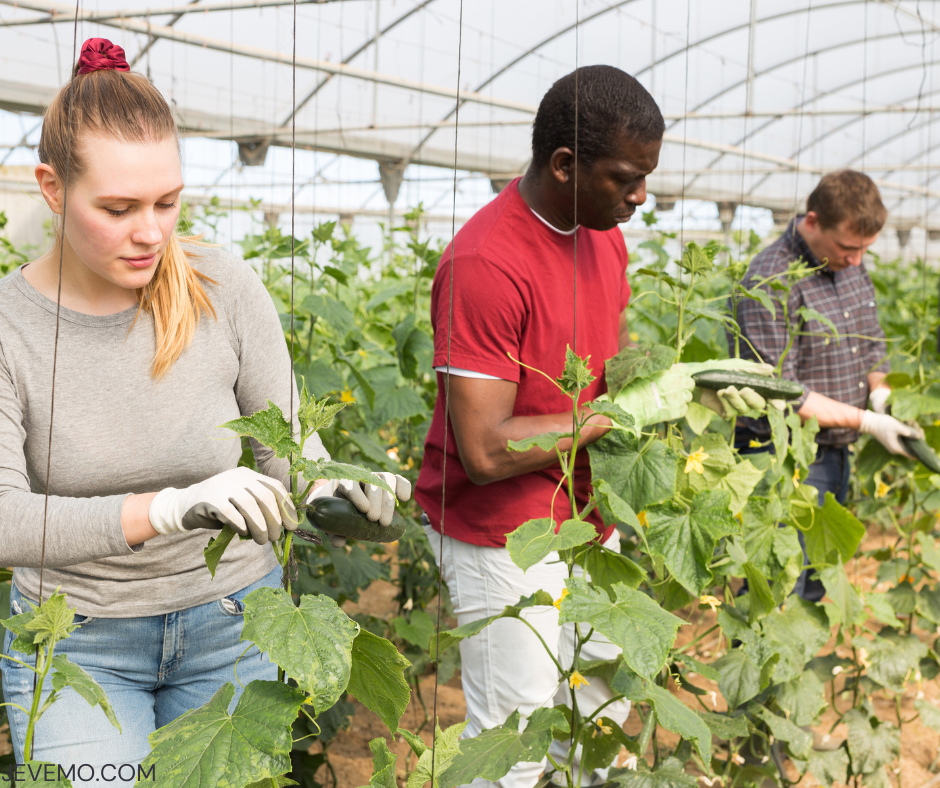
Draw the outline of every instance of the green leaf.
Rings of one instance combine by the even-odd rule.
[[[336,414],[345,408],[348,403],[342,402],[331,404],[329,396],[319,400],[310,395],[306,386],[306,381],[302,378],[298,416],[302,435],[308,436],[322,429],[327,429],[333,424]]]
[[[590,355],[583,359],[573,352],[569,345],[566,349],[566,358],[563,373],[560,377],[556,379],[558,384],[567,394],[572,395],[578,393],[586,388],[596,379],[587,366],[590,361]]]
[[[829,331],[833,337],[838,337],[838,330],[834,323],[828,317],[817,310],[804,306],[797,309],[797,315],[805,322],[815,321],[819,323]],[[801,330],[809,330],[818,331],[818,328],[801,327]]]
[[[827,567],[818,573],[828,595],[832,599],[839,614],[840,622],[847,627],[856,623],[862,611],[862,602],[857,592],[849,580],[842,564],[838,563],[834,566]]]
[[[52,685],[55,693],[61,693],[64,688],[70,687],[86,701],[92,707],[99,706],[104,713],[110,723],[120,732],[121,728],[110,702],[105,692],[92,676],[79,666],[71,662],[64,653],[53,656],[52,665],[55,671],[52,677]]]
[[[267,409],[257,412],[251,416],[238,418],[221,425],[240,436],[252,438],[273,451],[278,458],[285,458],[291,454],[300,455],[300,446],[293,440],[291,427],[279,407],[269,400]]]
[[[293,679],[301,690],[308,694],[317,712],[324,711],[335,703],[346,688],[350,679],[353,641],[357,636],[358,627],[328,596],[301,595],[299,606],[295,605],[285,589],[259,588],[245,598],[244,623],[241,640],[253,642]]]
[[[867,592],[863,594],[863,603],[870,611],[875,619],[884,624],[900,629],[904,626],[896,616],[890,601],[890,597],[886,594],[877,592]]]
[[[43,644],[53,645],[71,634],[79,625],[73,624],[75,608],[69,607],[65,595],[55,592],[49,599],[39,606],[0,622],[5,628],[10,630],[17,636],[11,644],[11,649],[25,653],[33,653],[36,645]]]
[[[234,531],[227,527],[223,527],[217,536],[210,538],[208,543],[203,552],[205,561],[211,576],[214,578],[217,567],[227,547],[237,535]]]
[[[693,433],[698,436],[702,434],[711,422],[712,418],[716,415],[714,411],[696,402],[690,402],[686,414],[685,419]]]
[[[404,677],[404,672],[411,664],[395,647],[391,642],[361,628],[352,645],[352,665],[347,691],[358,699],[364,706],[378,715],[393,734],[398,730],[398,723],[410,700],[410,688]]]
[[[414,770],[408,777],[406,788],[421,788],[431,780],[432,764],[432,753],[434,768],[434,781],[431,788],[445,788],[439,780],[460,752],[459,737],[468,722],[464,721],[451,726],[443,731],[438,724],[435,731],[435,748],[426,747],[420,754]],[[414,750],[414,744],[411,737],[407,738]]]
[[[355,325],[355,318],[348,308],[341,302],[332,297],[318,294],[311,294],[306,296],[301,304],[302,309],[314,315],[331,326],[334,330],[339,340],[343,340]]]
[[[661,762],[656,768],[651,771],[644,761],[640,760],[635,770],[624,767],[611,769],[608,775],[608,788],[695,788],[698,784],[697,779],[686,772],[683,764],[675,758],[670,757]]]
[[[827,788],[831,788],[832,783],[846,784],[849,764],[849,757],[846,749],[841,747],[834,750],[822,751],[813,750],[810,754],[808,761],[808,769],[817,780]]]
[[[940,551],[934,541],[933,537],[924,533],[917,533],[916,537],[921,549],[921,561],[928,567],[934,571],[940,573]]]
[[[921,659],[927,655],[928,649],[915,634],[906,635],[894,634],[889,630],[882,630],[882,635],[874,640],[867,648],[871,665],[867,672],[869,678],[898,693],[904,692],[907,679],[917,668]],[[863,641],[856,641],[857,646]]]
[[[774,641],[781,654],[781,660],[774,673],[775,682],[786,681],[801,675],[807,662],[814,658],[826,644],[830,637],[829,621],[823,609],[794,595],[786,600],[785,610],[774,610],[762,623],[762,629],[765,635]]]
[[[729,741],[735,738],[741,738],[751,735],[746,715],[740,714],[733,716],[727,714],[698,710],[697,712],[711,731],[712,735],[724,741]]]
[[[626,387],[635,381],[645,379],[671,367],[676,361],[676,353],[673,348],[657,344],[645,345],[627,346],[605,362],[605,377],[610,398],[614,398]]]
[[[291,770],[290,754],[292,747],[291,725],[304,701],[304,693],[281,682],[255,680],[247,685],[231,716],[227,712],[235,691],[231,682],[224,684],[205,705],[189,711],[148,736],[152,751],[141,764],[144,771],[156,766],[161,788],[200,788],[209,784],[221,788],[236,788],[266,778],[275,778]]]
[[[460,752],[440,777],[440,788],[447,788],[467,784],[477,778],[495,781],[505,776],[517,762],[540,762],[545,756],[552,741],[554,732],[569,733],[569,724],[560,710],[552,708],[538,708],[529,717],[524,732],[519,732],[520,716],[518,710],[512,712],[504,724],[481,732],[476,736],[461,743]]]
[[[720,673],[719,688],[728,705],[728,709],[736,709],[758,695],[762,690],[761,672],[760,667],[751,660],[743,649],[732,649],[719,659],[712,663],[712,667]]]
[[[641,539],[645,540],[645,534],[637,516],[633,509],[617,494],[606,480],[601,479],[592,481],[599,495],[599,505],[600,513],[605,523],[616,522],[628,525],[639,535]]]
[[[376,430],[390,421],[397,420],[405,420],[428,414],[429,409],[423,398],[413,389],[407,386],[394,385],[377,389],[374,398],[374,405],[369,417],[370,425]]]
[[[693,743],[704,763],[710,763],[711,739],[711,732],[703,719],[667,690],[651,682],[647,689],[647,699],[656,711],[658,724],[670,731]]]
[[[273,778],[267,778],[250,783],[244,788],[272,788],[272,779],[273,781],[273,788],[287,788],[298,785],[298,783],[285,775],[281,775]]]
[[[919,713],[921,723],[930,729],[936,732],[940,732],[940,711],[928,698],[922,698],[915,701],[914,706]]]
[[[819,429],[818,422],[815,415],[804,424],[796,412],[788,414],[785,421],[790,431],[790,454],[802,468],[807,469],[815,461],[818,445],[814,440]],[[779,454],[781,458],[785,455]]]
[[[736,515],[744,509],[757,484],[761,481],[765,472],[757,468],[748,460],[742,460],[734,468],[719,481],[717,488],[727,490],[730,495],[729,508],[732,514]]]
[[[442,654],[448,649],[462,640],[478,633],[492,622],[500,618],[519,618],[521,610],[535,606],[552,606],[555,602],[548,593],[540,590],[527,597],[520,598],[519,602],[505,607],[502,613],[486,617],[463,625],[452,630],[444,631],[438,636],[440,653]],[[436,655],[438,647],[432,634],[428,648],[432,658]]]
[[[696,242],[692,241],[687,244],[680,259],[676,261],[677,265],[690,273],[706,273],[712,270],[714,266],[713,262],[703,248],[699,246]]]
[[[636,564],[624,555],[608,549],[594,541],[584,549],[577,552],[575,562],[584,568],[586,575],[590,577],[593,585],[611,591],[615,584],[622,583],[631,588],[637,588],[646,578],[645,572]]]
[[[396,350],[402,375],[407,379],[416,379],[419,375],[420,356],[425,356],[429,358],[433,353],[433,339],[423,330],[416,327],[415,315],[411,313],[391,331],[396,344]]]
[[[508,450],[518,452],[526,452],[535,447],[547,452],[554,452],[557,442],[562,439],[571,437],[572,433],[566,432],[555,431],[553,432],[543,433],[518,441],[508,440]]]
[[[29,761],[25,763],[9,767],[15,777],[17,788],[72,788],[72,782],[65,776],[70,772],[74,774],[74,764],[64,768],[56,764],[39,761]],[[12,784],[10,777],[6,777],[5,782]]]
[[[931,415],[940,413],[940,399],[909,390],[892,390],[888,400],[891,406],[891,414],[896,418],[903,421],[915,420],[924,415]]]
[[[775,692],[778,704],[791,722],[798,726],[815,725],[819,715],[828,705],[825,695],[824,685],[812,670],[806,670],[799,678],[777,685]]]
[[[675,491],[677,454],[662,441],[655,441],[641,449],[636,437],[622,430],[612,430],[609,434],[588,447],[593,478],[606,480],[614,491],[636,512],[644,511],[649,505],[658,503],[672,497]]]
[[[865,527],[861,522],[836,500],[832,493],[826,491],[823,507],[815,507],[812,527],[804,533],[807,554],[811,563],[822,564],[827,562],[831,553],[836,551],[844,564],[854,556],[865,533]]]
[[[525,571],[541,561],[552,552],[572,548],[597,538],[596,528],[590,523],[579,520],[565,520],[555,534],[556,524],[552,518],[540,518],[528,521],[507,536],[506,544],[510,557],[516,565]]]
[[[880,722],[876,717],[870,718],[858,709],[851,709],[842,717],[848,728],[847,744],[853,772],[859,774],[873,772],[890,762],[900,754],[900,732],[897,727],[887,722]]]
[[[756,703],[749,706],[749,712],[758,717],[766,724],[774,737],[789,744],[789,750],[796,758],[807,759],[812,751],[813,739],[811,734],[794,724],[791,720],[775,714],[765,707]]]
[[[375,738],[368,743],[373,755],[373,771],[368,788],[398,788],[396,780],[395,768],[398,756],[390,752],[385,738]]]
[[[766,579],[750,562],[746,562],[743,567],[748,584],[748,595],[749,601],[748,618],[749,623],[753,623],[763,618],[776,608],[775,601]]]
[[[698,597],[714,578],[708,564],[712,561],[718,539],[740,531],[739,523],[731,516],[729,508],[729,492],[721,490],[697,492],[690,507],[670,502],[648,508],[646,513],[648,525],[647,541],[654,556],[662,556],[666,566],[676,579],[694,596]]]
[[[612,586],[617,600],[613,603],[605,590],[593,589],[583,578],[569,578],[566,582],[569,592],[560,605],[559,623],[576,622],[589,624],[623,650],[624,661],[639,675],[651,679],[665,665],[669,650],[675,641],[677,631],[685,622],[664,610],[648,596],[623,584]]]
[[[736,285],[735,292],[760,303],[771,315],[772,319],[776,320],[776,310],[774,302],[769,292],[761,287],[747,288],[741,285]]]
[[[594,413],[603,415],[609,418],[615,423],[635,433],[636,429],[634,417],[613,402],[602,400],[596,400],[588,404],[590,408]]]
[[[313,481],[319,479],[338,480],[342,479],[372,484],[385,490],[394,495],[394,492],[385,481],[361,466],[324,459],[314,461],[298,457],[291,467],[291,473],[301,473],[306,481]]]
[[[410,614],[409,620],[402,616],[395,617],[391,622],[397,636],[409,643],[422,649],[426,647],[435,630],[435,622],[427,612],[416,608]]]

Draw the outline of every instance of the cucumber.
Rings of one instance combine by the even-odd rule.
[[[406,524],[401,515],[396,512],[390,525],[384,526],[370,520],[349,501],[342,498],[330,496],[318,498],[305,510],[308,522],[320,531],[365,541],[380,542],[397,542],[405,532]]]
[[[906,450],[920,462],[930,470],[935,473],[940,473],[940,458],[927,443],[924,439],[915,439],[901,436],[900,439]]]
[[[717,391],[732,386],[738,388],[749,387],[766,399],[794,400],[803,395],[804,391],[803,387],[798,383],[786,380],[737,371],[716,369],[702,371],[691,375],[698,387],[709,389]]]

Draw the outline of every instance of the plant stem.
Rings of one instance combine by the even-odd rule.
[[[48,654],[40,645],[37,649],[37,665],[36,670],[38,675],[31,706],[24,746],[24,759],[28,761],[32,760],[33,741],[35,732],[35,727],[38,721],[38,713],[45,679],[51,665],[51,658],[55,643],[50,642]]]

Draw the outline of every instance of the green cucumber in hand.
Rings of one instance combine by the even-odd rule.
[[[935,473],[940,473],[940,458],[927,443],[923,438],[912,438],[901,436],[900,440],[905,449],[915,458],[930,470]]]
[[[327,496],[315,499],[305,510],[308,522],[321,531],[359,540],[377,542],[391,542],[398,541],[404,533],[406,526],[404,519],[396,512],[390,525],[384,526],[370,520],[349,501],[343,498]]]
[[[766,399],[794,400],[803,395],[804,391],[803,387],[798,383],[786,380],[744,372],[731,370],[716,369],[702,371],[692,375],[697,387],[718,391],[733,386],[739,389],[745,387],[750,388]]]

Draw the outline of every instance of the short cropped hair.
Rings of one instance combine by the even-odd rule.
[[[577,81],[577,153],[579,159],[589,164],[598,159],[616,155],[615,144],[622,133],[642,144],[663,139],[665,122],[658,106],[652,96],[634,77],[612,66],[598,65],[580,68],[556,81],[541,100],[533,126],[532,140],[533,164],[539,168],[547,164],[555,150],[564,146],[575,151],[575,86]]]
[[[881,199],[879,190],[873,181],[863,173],[847,169],[826,174],[807,199],[807,212],[812,211],[817,215],[820,226],[824,229],[832,229],[848,219],[851,231],[857,231],[862,237],[869,237],[878,233],[884,226],[888,213]]]

